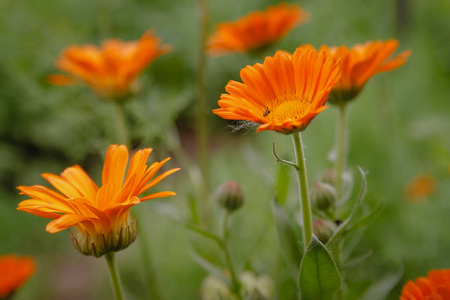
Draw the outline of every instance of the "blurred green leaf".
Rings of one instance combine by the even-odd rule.
[[[221,239],[212,233],[209,232],[200,228],[190,225],[185,225],[186,228],[203,236],[216,242],[220,245],[223,243]]]
[[[302,260],[300,268],[300,278],[299,276],[300,289],[302,296],[302,300],[323,300],[332,299],[336,291],[340,290],[341,284],[341,276],[333,259],[324,245],[313,235],[310,243],[307,248]]]
[[[386,299],[391,290],[394,288],[402,277],[404,270],[402,265],[400,265],[397,270],[391,272],[391,273],[384,276],[378,281],[372,284],[366,292],[361,300]]]
[[[302,240],[302,236],[297,234],[292,223],[289,218],[285,211],[280,205],[275,198],[272,202],[272,210],[274,217],[279,241],[282,252],[287,262],[291,269],[291,273],[297,277],[298,271],[298,267],[300,264],[304,251],[299,241]]]
[[[290,177],[286,170],[286,167],[281,164],[279,164],[276,183],[277,200],[280,205],[283,207],[286,201],[289,189],[290,183]]]
[[[210,274],[219,278],[223,280],[228,284],[230,284],[230,280],[225,277],[221,268],[215,265],[197,253],[192,250],[191,249],[190,254],[191,258],[197,263],[206,271]]]
[[[347,219],[343,222],[342,222],[328,242],[326,246],[331,246],[339,240],[347,229],[358,207],[360,207],[363,200],[366,194],[367,190],[367,183],[366,174],[362,169],[362,168],[358,166],[358,170],[360,171],[361,177],[361,186],[360,191],[352,210],[350,214]]]

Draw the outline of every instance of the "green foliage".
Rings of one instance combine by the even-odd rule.
[[[323,244],[313,235],[310,243],[308,246],[301,262],[299,279],[300,289],[302,296],[302,300],[331,300],[336,292],[341,288],[342,281],[341,276],[335,263],[331,255]]]

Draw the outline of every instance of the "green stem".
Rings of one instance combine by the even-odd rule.
[[[304,154],[302,141],[300,132],[292,134],[294,144],[296,160],[298,169],[296,169],[298,177],[299,185],[300,201],[303,217],[304,243],[305,247],[308,245],[312,237],[312,214],[310,201],[309,196],[308,184],[306,167]]]
[[[336,134],[337,146],[336,162],[335,167],[335,176],[336,180],[335,185],[339,202],[342,200],[342,189],[343,173],[346,167],[347,145],[347,123],[346,104],[342,104],[338,106],[338,122]]]
[[[228,247],[228,222],[229,212],[227,211],[224,217],[223,224],[223,244],[221,245],[225,255],[226,262],[231,274],[232,284],[232,289],[235,295],[237,296],[238,300],[242,300],[241,291],[240,293],[241,287],[241,286],[235,272]]]
[[[124,102],[118,101],[115,102],[115,112],[116,132],[116,136],[118,143],[126,145],[127,147],[130,146],[128,136],[125,113]]]
[[[198,161],[200,168],[202,179],[200,191],[200,200],[204,222],[208,225],[210,222],[211,209],[209,201],[209,151],[208,147],[209,143],[208,117],[210,110],[208,109],[206,83],[207,63],[206,46],[208,34],[209,23],[208,0],[199,0],[200,20],[200,45],[198,71],[198,100],[197,123],[198,147]]]
[[[116,300],[124,300],[118,272],[115,263],[114,258],[114,254],[115,253],[111,252],[104,255],[109,269],[110,274],[113,287],[114,294]]]

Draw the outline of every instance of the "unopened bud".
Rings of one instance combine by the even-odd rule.
[[[341,176],[342,176],[341,180],[342,188],[342,197],[339,201],[347,200],[351,193],[351,191],[353,187],[353,177],[351,172],[349,171],[344,171]],[[330,184],[335,187],[336,185],[336,180],[335,171],[331,169],[329,169],[322,173],[319,179],[319,181]]]
[[[317,209],[322,211],[326,211],[335,206],[337,199],[337,194],[336,190],[334,186],[328,183],[320,182],[315,182],[310,191],[311,201],[313,206]]]
[[[227,181],[218,188],[217,197],[219,204],[230,212],[232,212],[238,209],[243,205],[244,201],[244,195],[240,186],[238,182],[232,181]]]
[[[332,221],[330,220],[318,219],[313,221],[313,231],[314,233],[320,241],[324,244],[332,237],[334,233],[337,228],[337,225]]]

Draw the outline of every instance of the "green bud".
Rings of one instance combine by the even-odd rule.
[[[337,199],[337,194],[336,190],[334,186],[328,183],[320,182],[315,182],[310,191],[311,201],[313,206],[317,209],[322,211],[326,211],[335,206]]]
[[[220,205],[230,212],[232,212],[238,209],[243,205],[244,201],[244,195],[240,186],[238,182],[232,181],[227,181],[218,188],[217,193],[217,199]]]
[[[313,221],[313,231],[314,233],[320,241],[324,244],[330,239],[336,230],[337,229],[337,225],[332,221],[330,220],[318,219]]]

